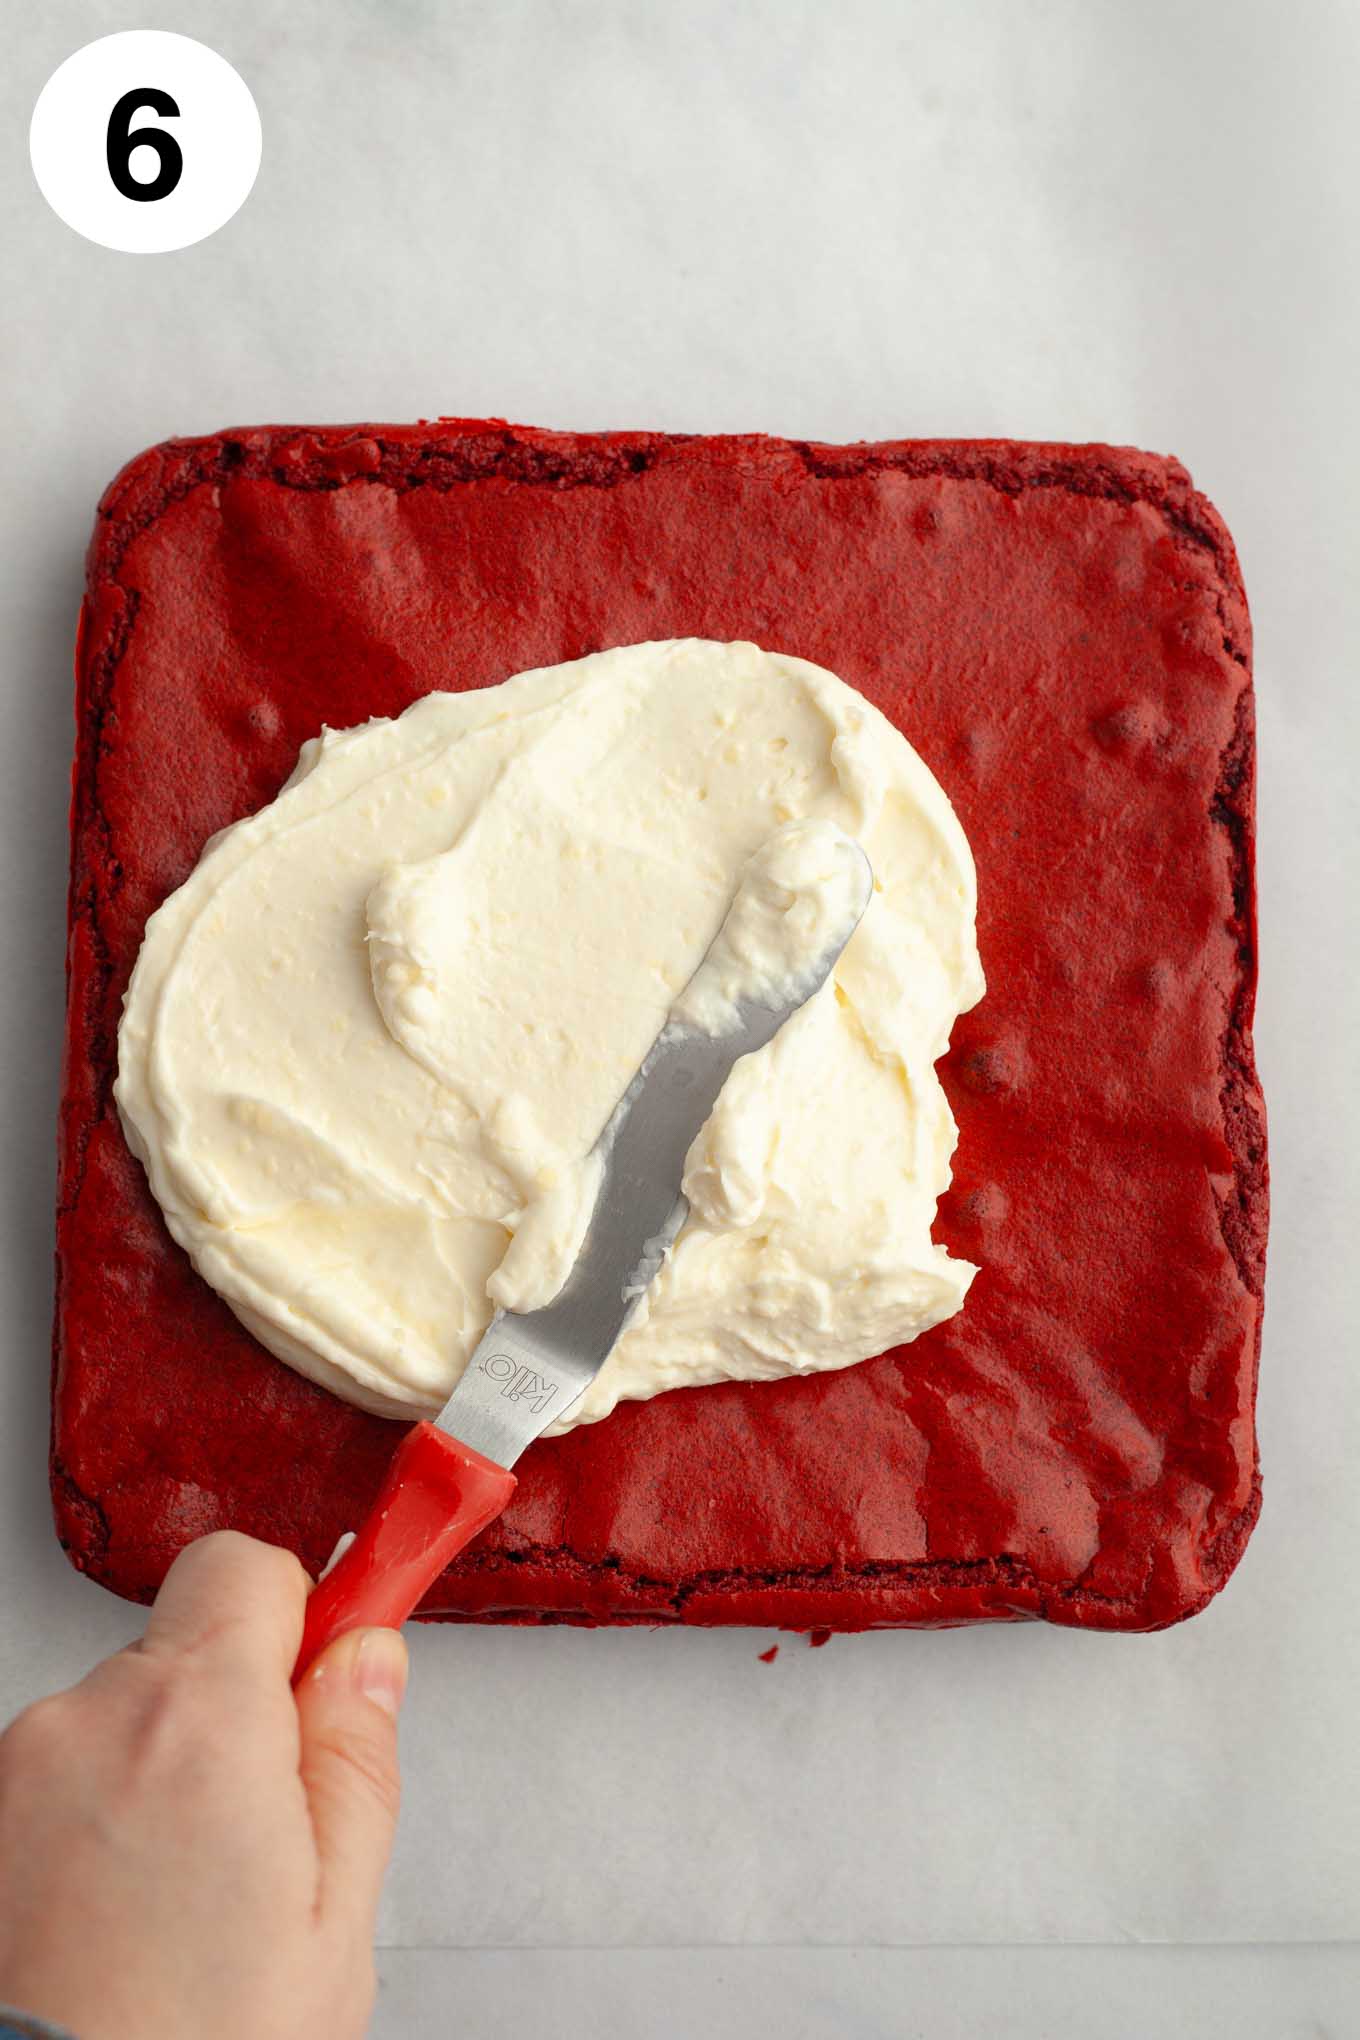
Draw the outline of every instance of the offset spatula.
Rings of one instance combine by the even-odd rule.
[[[551,1305],[526,1314],[496,1313],[440,1415],[412,1427],[397,1450],[379,1495],[354,1541],[310,1594],[294,1683],[335,1636],[359,1626],[400,1626],[447,1563],[505,1508],[518,1483],[509,1469],[549,1425],[567,1413],[597,1375],[661,1265],[689,1210],[680,1188],[687,1153],[738,1059],[764,1046],[826,980],[866,908],[873,875],[863,858],[863,885],[822,951],[805,959],[795,986],[785,981],[769,998],[738,1001],[735,1024],[716,1036],[672,1019],[662,1029],[597,1140],[601,1179],[589,1226],[569,1278]]]

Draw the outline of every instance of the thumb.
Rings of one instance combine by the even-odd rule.
[[[346,1633],[329,1646],[309,1669],[296,1691],[300,1730],[300,1773],[309,1803],[319,1856],[318,1911],[343,1915],[370,1936],[396,1825],[400,1794],[396,1722],[407,1679],[407,1648],[396,1630],[373,1628]]]

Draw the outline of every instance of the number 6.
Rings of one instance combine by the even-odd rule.
[[[183,173],[183,155],[175,138],[162,130],[151,126],[130,130],[130,118],[139,107],[146,106],[161,117],[179,117],[180,109],[171,95],[156,88],[136,88],[122,94],[110,113],[106,136],[106,159],[110,178],[119,193],[130,200],[145,202],[161,199],[175,190]],[[133,179],[129,165],[133,149],[143,145],[155,150],[159,166],[156,176],[146,183]]]

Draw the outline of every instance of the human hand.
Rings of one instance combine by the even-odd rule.
[[[372,1934],[399,1803],[396,1718],[406,1678],[406,1646],[393,1630],[368,1630],[343,1636],[317,1660],[294,1695],[290,1688],[309,1580],[292,1555],[233,1533],[216,1533],[185,1550],[169,1571],[141,1641],[104,1662],[75,1688],[31,1706],[0,1739],[0,2000],[62,2024],[84,2040],[359,2040],[373,2004]]]

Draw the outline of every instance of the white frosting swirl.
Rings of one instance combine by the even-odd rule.
[[[119,1108],[175,1238],[270,1350],[347,1397],[386,1414],[430,1413],[445,1399],[496,1304],[528,1309],[551,1298],[569,1268],[595,1196],[588,1150],[719,929],[748,859],[766,843],[744,906],[691,999],[717,1025],[745,972],[776,974],[837,904],[846,834],[863,842],[875,874],[875,895],[830,980],[763,1050],[738,1062],[687,1162],[688,1222],[635,1319],[570,1423],[673,1386],[842,1366],[909,1339],[959,1308],[973,1272],[930,1241],[935,1202],[947,1183],[955,1129],[934,1069],[956,1015],[981,996],[972,857],[947,798],[906,741],[864,700],[822,668],[747,646],[689,640],[622,648],[473,693],[428,695],[399,718],[312,740],[276,802],[213,840],[193,874],[150,921],[120,1030]]]
[[[715,1038],[741,1025],[741,1005],[760,1000],[775,1008],[791,1004],[833,944],[841,947],[863,912],[873,880],[863,853],[854,840],[828,820],[813,818],[785,825],[754,853],[745,866],[729,911],[707,955],[671,1009],[671,1019]]]

